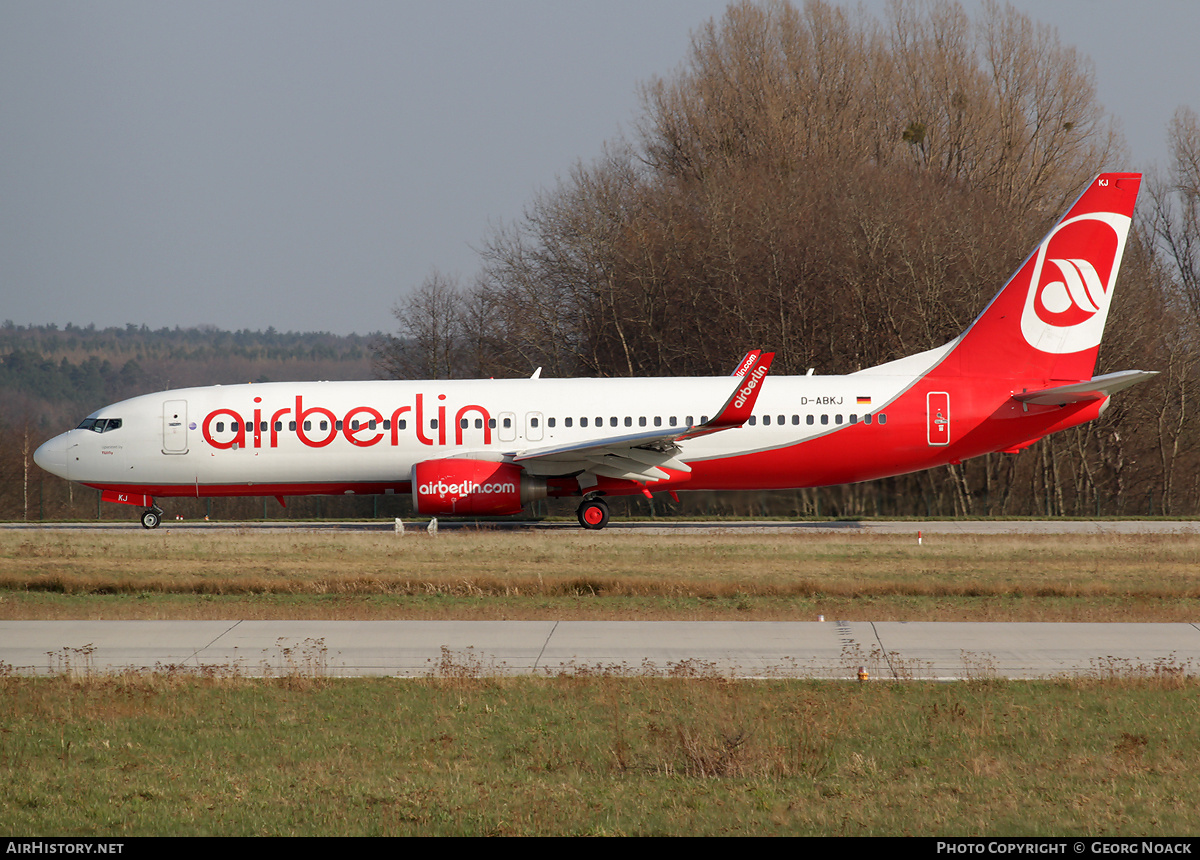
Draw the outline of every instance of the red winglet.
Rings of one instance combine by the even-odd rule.
[[[718,415],[681,438],[692,438],[718,431],[742,426],[749,419],[775,354],[771,352],[758,355],[740,377],[742,381],[724,405]]]
[[[734,371],[731,375],[740,377],[745,375],[754,365],[761,355],[761,350],[751,350],[740,360]]]

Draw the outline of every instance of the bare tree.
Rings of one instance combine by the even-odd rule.
[[[723,373],[749,346],[777,350],[779,372],[846,373],[943,343],[964,329],[1079,190],[1123,151],[1111,120],[1096,101],[1093,66],[1051,30],[1010,7],[988,0],[974,19],[954,2],[899,0],[882,21],[820,0],[739,2],[697,31],[677,73],[646,84],[635,139],[613,143],[595,164],[580,166],[530,203],[522,218],[495,231],[484,243],[482,272],[472,291],[450,290],[457,311],[440,324],[432,283],[397,310],[402,356],[430,352],[390,368],[408,375],[424,365],[450,376],[463,366],[521,375],[540,365],[551,375],[658,375]],[[1170,474],[1191,456],[1195,329],[1171,327],[1172,303],[1187,302],[1191,319],[1200,319],[1199,140],[1195,115],[1184,111],[1174,125],[1176,171],[1158,193],[1154,234],[1174,262],[1171,277],[1133,237],[1113,309],[1114,326],[1101,352],[1102,369],[1157,368],[1159,350],[1171,355],[1168,381],[1150,397],[1114,404],[1097,424],[1039,448],[1020,460],[998,455],[932,475],[891,481],[888,488],[959,510],[1089,512],[1106,499],[1131,499],[1149,481],[1168,487],[1167,504],[1181,503]],[[463,359],[466,341],[474,343],[474,359]]]
[[[1155,259],[1161,266],[1167,312],[1160,324],[1164,346],[1158,358],[1164,366],[1161,394],[1154,404],[1153,422],[1157,432],[1162,479],[1164,509],[1200,503],[1200,499],[1185,500],[1179,496],[1197,481],[1176,480],[1180,462],[1191,462],[1186,474],[1195,475],[1196,453],[1200,448],[1200,429],[1196,428],[1192,407],[1200,396],[1200,121],[1192,108],[1183,106],[1174,114],[1168,133],[1172,159],[1165,175],[1154,175],[1148,183],[1150,207],[1145,230],[1154,243]]]
[[[1200,122],[1194,109],[1185,106],[1176,112],[1169,129],[1172,159],[1166,178],[1156,177],[1150,182],[1150,197],[1152,204],[1150,227],[1178,284],[1178,295],[1191,320],[1200,322]]]
[[[460,311],[460,289],[457,281],[435,271],[409,298],[393,307],[393,314],[399,325],[398,335],[385,337],[376,345],[374,363],[378,374],[388,377],[426,379],[452,378],[457,375],[463,338],[463,327]]]

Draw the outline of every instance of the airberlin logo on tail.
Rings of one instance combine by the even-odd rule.
[[[1092,348],[1100,343],[1107,314],[1111,292],[1124,248],[1130,220],[1127,216],[1106,212],[1092,212],[1062,222],[1042,244],[1036,253],[1029,287],[1021,319],[1022,334],[1030,345],[1043,352],[1057,354],[1075,353]]]
[[[1034,311],[1043,322],[1061,327],[1069,327],[1085,321],[1100,310],[1107,298],[1105,289],[1095,269],[1087,259],[1064,260],[1051,259],[1048,261],[1059,269],[1061,276],[1058,280],[1051,280],[1040,285],[1035,297]]]

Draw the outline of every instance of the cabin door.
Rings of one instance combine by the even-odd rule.
[[[950,417],[949,396],[947,392],[928,392],[927,397],[927,422],[928,444],[932,446],[943,446],[950,444]]]
[[[164,402],[163,413],[163,454],[186,454],[188,449],[187,402],[183,400],[173,400]]]

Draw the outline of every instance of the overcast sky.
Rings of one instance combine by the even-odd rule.
[[[365,333],[392,329],[391,306],[435,269],[468,279],[478,267],[475,251],[493,225],[518,218],[529,199],[631,126],[639,111],[638,84],[671,73],[684,58],[691,32],[727,6],[715,0],[416,2],[209,0],[203,2],[0,0],[0,319],[25,324],[191,326]],[[1100,102],[1121,121],[1132,157],[1114,169],[1145,170],[1166,161],[1166,125],[1178,105],[1200,108],[1200,1],[1159,0],[1136,7],[1119,0],[1018,0],[1015,6],[1058,28],[1059,36],[1095,61]]]

